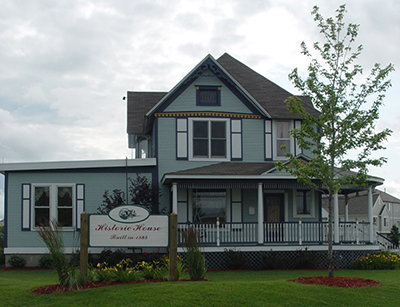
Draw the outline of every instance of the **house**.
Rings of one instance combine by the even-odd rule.
[[[180,233],[193,226],[199,233],[209,268],[221,268],[225,250],[233,248],[246,253],[254,268],[259,268],[260,257],[274,251],[289,259],[300,250],[324,253],[327,249],[327,224],[322,219],[321,183],[315,178],[319,190],[314,190],[297,182],[296,178],[275,168],[275,161],[284,161],[287,150],[306,162],[310,153],[300,149],[288,131],[301,125],[301,116],[288,112],[285,101],[291,94],[226,53],[216,60],[209,54],[168,92],[128,92],[127,111],[128,146],[135,149],[136,159],[95,161],[0,164],[0,170],[5,176],[6,255],[20,253],[33,260],[46,250],[34,230],[42,219],[56,219],[63,224],[66,247],[73,250],[74,232],[80,229],[79,215],[83,210],[92,214],[101,203],[104,190],[126,189],[127,179],[138,174],[146,176],[161,192],[158,201],[160,205],[153,208],[153,212],[177,212]],[[339,222],[338,197],[335,197],[335,226],[334,230],[335,252],[348,261],[369,252],[378,250],[372,220],[372,189],[384,183],[382,178],[369,177],[368,187],[346,186],[340,191],[345,195],[365,190],[368,194],[368,219],[364,222]],[[304,108],[314,116],[320,115],[308,98],[302,97]],[[352,229],[343,239],[342,233],[345,228]],[[179,235],[180,253],[184,239]]]
[[[373,200],[373,221],[376,226],[377,233],[387,236],[390,234],[392,226],[400,227],[400,199],[397,198],[385,192],[375,189],[372,194]],[[367,194],[364,192],[360,192],[347,197],[343,196],[339,196],[339,218],[341,222],[353,221],[357,220],[363,222],[368,220],[368,205]],[[323,200],[323,210],[327,211],[327,204],[326,200]]]

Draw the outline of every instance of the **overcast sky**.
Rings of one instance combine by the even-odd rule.
[[[126,101],[121,100],[128,90],[145,91],[168,91],[209,53],[217,58],[226,52],[292,93],[297,93],[287,77],[293,68],[305,69],[309,60],[300,54],[300,42],[304,41],[311,47],[313,42],[322,40],[310,13],[316,1],[324,17],[335,16],[335,10],[344,2],[333,0],[327,1],[289,0],[285,1],[241,0],[161,1],[119,0],[75,1],[71,0],[35,1],[2,0],[0,12],[0,163],[104,159],[118,159],[132,156],[127,146],[126,123]],[[386,151],[379,153],[389,159],[385,167],[370,170],[370,174],[384,178],[386,191],[400,199],[400,111],[398,100],[400,93],[400,0],[348,0],[346,21],[361,24],[358,43],[365,46],[359,61],[367,73],[375,62],[385,65],[394,63],[397,71],[390,75],[393,87],[388,91],[377,129],[388,127],[393,130]],[[4,178],[0,174],[0,219],[3,215]]]

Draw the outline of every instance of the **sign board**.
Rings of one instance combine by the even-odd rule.
[[[169,219],[168,215],[151,215],[146,208],[134,205],[123,205],[113,209],[106,215],[99,215],[95,214],[89,215],[89,240],[88,245],[91,247],[169,247]]]

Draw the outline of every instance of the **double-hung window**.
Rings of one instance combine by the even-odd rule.
[[[310,214],[311,200],[311,191],[309,190],[298,190],[296,193],[297,213],[299,215],[308,215]]]
[[[291,153],[293,151],[291,147],[292,147],[291,137],[289,132],[292,128],[291,125],[291,121],[285,121],[281,120],[283,121],[276,121],[276,157],[279,158],[284,158],[287,152]]]
[[[312,190],[294,190],[293,199],[294,197],[294,202],[293,213],[294,217],[315,217],[315,198],[314,191]]]
[[[49,222],[56,220],[59,227],[73,227],[73,210],[74,206],[73,202],[74,196],[74,185],[66,185],[34,185],[33,194],[34,192],[33,216],[34,228],[43,225],[49,225]]]
[[[193,119],[191,122],[191,158],[196,159],[214,159],[218,160],[220,159],[224,160],[228,158],[229,139],[228,138],[228,120],[213,120]]]

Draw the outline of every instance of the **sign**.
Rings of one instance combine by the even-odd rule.
[[[95,214],[89,215],[89,246],[92,247],[169,247],[169,217],[166,215],[151,215],[146,208],[134,205],[124,205],[115,208],[110,211],[108,215],[99,215]]]

